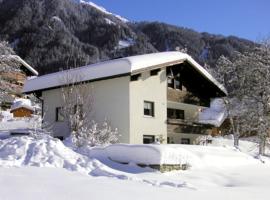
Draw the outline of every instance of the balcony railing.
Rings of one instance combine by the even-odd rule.
[[[176,119],[168,118],[167,120],[167,124],[183,125],[194,125],[192,124],[199,122],[195,120],[180,119]]]

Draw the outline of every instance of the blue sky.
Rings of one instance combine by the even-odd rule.
[[[270,0],[91,0],[96,4],[104,7],[109,11],[120,15],[132,21],[159,21],[193,29],[200,32],[206,32],[225,35],[233,35],[249,39],[255,41],[263,37],[270,36]]]

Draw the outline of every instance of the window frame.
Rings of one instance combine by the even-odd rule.
[[[159,67],[158,69],[154,69],[150,71],[150,76],[154,76],[158,75],[161,70]]]
[[[131,75],[130,77],[130,81],[138,81],[138,80],[141,76],[141,74],[134,74],[136,75]]]
[[[156,139],[156,136],[154,135],[143,135],[143,144],[152,144],[155,143]],[[146,143],[145,140],[145,139],[149,139],[151,141],[153,142]]]
[[[150,117],[154,117],[155,115],[155,107],[154,102],[150,101],[144,101],[143,107],[144,111],[143,112],[144,116]],[[150,108],[146,108],[146,104],[150,105]],[[145,112],[147,111],[145,110],[149,110],[149,114]]]
[[[64,122],[65,121],[65,117],[63,111],[63,107],[56,107],[55,110],[55,121],[58,122]],[[62,119],[59,118],[63,117],[62,118]],[[61,112],[62,110],[62,114]]]

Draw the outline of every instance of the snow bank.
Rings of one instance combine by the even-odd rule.
[[[205,124],[210,124],[215,126],[218,127],[223,123],[227,116],[226,110],[222,99],[214,99],[210,104],[210,108],[207,108],[203,110],[203,111],[199,113],[199,122]]]
[[[255,164],[259,162],[259,160],[255,159],[253,155],[249,154],[246,152],[242,152],[232,146],[224,145],[222,140],[218,145],[216,139],[213,146],[187,145],[172,144],[166,145],[156,145],[152,144],[148,145],[141,145],[119,144],[110,145],[104,148],[98,147],[93,148],[89,151],[87,153],[83,152],[83,154],[88,155],[92,157],[109,163],[106,158],[119,163],[139,164],[152,165],[161,165],[165,164],[170,165],[187,164],[193,168],[201,168],[216,167],[220,168],[241,166],[246,165]]]
[[[33,166],[38,167],[57,168],[64,169],[77,172],[84,174],[90,175],[92,177],[102,176],[124,180],[131,180],[137,182],[145,183],[154,186],[159,186],[181,187],[184,183],[181,181],[160,181],[149,179],[145,179],[139,178],[130,173],[126,173],[117,169],[113,169],[103,164],[99,161],[83,155],[74,151],[63,144],[60,140],[49,137],[44,137],[37,139],[25,136],[23,137],[15,137],[3,140],[0,140],[0,167],[12,167]]]
[[[168,145],[156,145],[152,144],[146,145],[139,145],[119,144],[115,144],[107,147],[105,149],[107,155],[111,160],[116,161],[122,163],[131,163],[151,165],[174,164],[186,164],[187,157],[191,157],[192,156],[189,152],[184,149],[180,148],[176,149],[172,148]]]
[[[13,118],[13,115],[9,112],[11,111],[1,111],[0,114],[0,122],[5,122]]]
[[[187,164],[193,168],[214,167],[229,167],[245,165],[257,163],[258,161],[251,156],[245,153],[243,153],[231,146],[224,146],[220,147],[214,146],[185,145],[170,144],[168,145],[141,145],[119,144],[113,144],[115,145],[110,145],[104,148],[93,148],[88,155],[90,154],[92,157],[103,160],[106,158],[119,163],[130,163],[150,165],[161,165],[165,164],[170,165]]]
[[[48,167],[63,168],[72,171],[77,171],[81,173],[95,175],[95,176],[107,174],[110,174],[110,176],[115,176],[114,171],[101,163],[97,160],[88,158],[77,153],[72,150],[64,145],[60,140],[49,137],[50,136],[39,138],[41,139],[36,139],[26,136],[21,137],[15,137],[3,140],[0,140],[0,166],[5,167],[18,167],[25,166]]]

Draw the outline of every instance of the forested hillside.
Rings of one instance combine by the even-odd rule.
[[[62,69],[84,65],[119,57],[162,51],[173,50],[177,47],[181,49],[186,48],[191,55],[202,64],[207,63],[213,66],[221,54],[230,57],[233,51],[247,51],[255,45],[253,42],[235,37],[227,37],[205,33],[201,33],[188,29],[174,26],[158,22],[128,22],[117,16],[102,10],[90,3],[80,1],[70,0],[2,0],[0,3],[0,40],[7,40],[18,54],[34,67],[42,74],[53,72]]]

